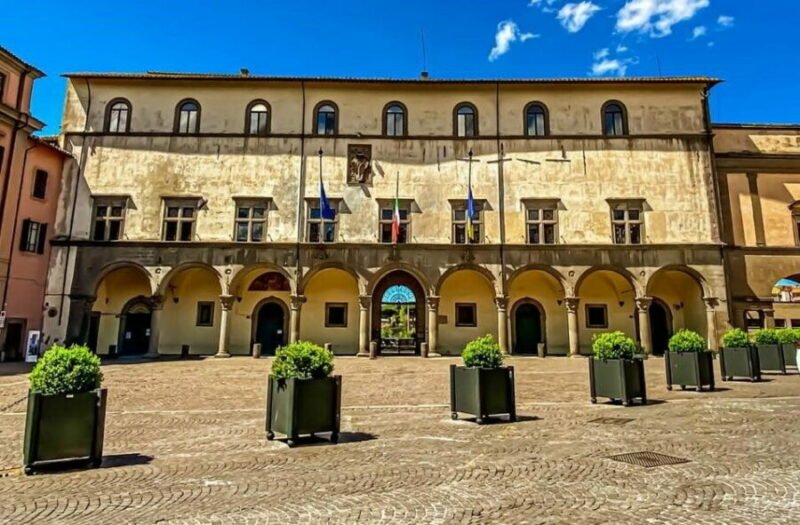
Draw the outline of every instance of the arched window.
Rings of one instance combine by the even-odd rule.
[[[178,104],[176,108],[175,127],[175,132],[181,134],[194,134],[199,133],[200,125],[200,106],[198,102],[192,99],[186,99]]]
[[[319,103],[315,109],[314,133],[320,135],[333,135],[337,133],[338,125],[337,110],[336,105],[332,102],[324,101]]]
[[[624,105],[617,101],[610,101],[603,105],[602,116],[603,134],[607,136],[620,136],[628,134],[627,114]]]
[[[269,134],[270,130],[270,108],[268,102],[261,100],[252,101],[248,106],[246,116],[246,126],[245,133],[250,135],[263,136]]]
[[[549,134],[549,121],[547,109],[542,103],[536,102],[530,102],[525,109],[525,134],[528,136],[545,136]]]
[[[457,105],[454,111],[454,134],[459,137],[470,137],[478,135],[478,115],[477,110],[474,105],[465,102]]]
[[[404,105],[398,102],[390,102],[384,109],[384,135],[397,137],[407,135],[407,128],[406,109]]]
[[[105,120],[105,130],[109,133],[125,133],[130,131],[130,114],[131,104],[125,99],[118,98],[111,101],[107,106]]]

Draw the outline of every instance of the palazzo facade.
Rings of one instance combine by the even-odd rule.
[[[713,138],[707,103],[714,79],[697,78],[470,81],[259,77],[243,71],[241,75],[147,74],[69,74],[60,145],[78,161],[65,172],[51,266],[48,303],[58,310],[45,329],[51,340],[86,341],[100,354],[158,354],[248,355],[258,343],[266,355],[283,343],[300,339],[330,345],[335,354],[402,353],[456,355],[473,338],[492,333],[506,352],[520,354],[580,355],[590,353],[593,334],[619,329],[636,338],[646,352],[663,353],[669,334],[684,327],[705,335],[713,349],[729,319]],[[322,186],[335,215],[323,213]],[[391,234],[394,213],[400,217],[399,239]]]

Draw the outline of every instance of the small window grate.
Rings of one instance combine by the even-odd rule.
[[[644,452],[629,453],[611,456],[607,458],[609,459],[634,465],[649,468],[687,463],[689,460],[657,453],[644,451]]]
[[[603,417],[592,420],[588,423],[598,424],[611,425],[623,425],[628,423],[635,420],[634,419],[626,418]]]

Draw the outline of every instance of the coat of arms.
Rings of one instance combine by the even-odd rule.
[[[370,184],[372,175],[371,160],[371,145],[358,145],[352,144],[348,146],[348,176],[347,180],[348,184]]]

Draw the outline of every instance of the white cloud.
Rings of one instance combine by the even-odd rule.
[[[701,37],[706,35],[708,29],[704,26],[698,26],[694,28],[692,32],[692,36],[691,40],[695,40]]]
[[[593,15],[602,9],[598,6],[590,1],[582,1],[579,3],[569,3],[565,5],[558,11],[557,18],[566,29],[572,33],[579,32]]]
[[[597,61],[598,61],[608,57],[610,54],[610,52],[608,48],[604,48],[595,52],[593,56],[596,62]]]
[[[509,51],[511,43],[517,41],[524,42],[528,40],[539,36],[532,33],[522,33],[516,23],[510,20],[498,23],[497,30],[495,37],[495,45],[491,50],[488,59],[491,61],[495,61],[501,56]]]
[[[692,19],[700,10],[709,6],[711,0],[627,0],[626,4],[617,12],[616,30],[623,33],[636,31],[641,33],[648,34],[653,37],[662,37],[671,34],[673,26],[678,23]]]
[[[619,53],[624,53],[628,51],[629,49],[628,47],[622,44],[619,44],[616,49],[616,52]]]
[[[719,25],[726,28],[731,27],[734,25],[734,21],[735,21],[734,17],[725,15],[722,15],[718,17],[717,21],[718,25]]]
[[[591,73],[596,76],[612,75],[621,76],[625,76],[626,72],[627,72],[628,62],[624,60],[604,58],[604,59],[597,61],[593,63]]]
[[[559,0],[530,0],[528,7],[537,7],[541,8],[545,12],[550,13],[555,11],[555,8],[552,6]]]

